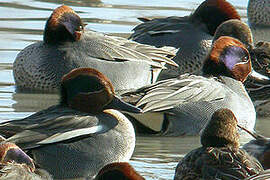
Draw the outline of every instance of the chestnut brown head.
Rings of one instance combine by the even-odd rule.
[[[79,41],[83,32],[85,24],[82,21],[80,17],[76,14],[74,10],[73,10],[69,7],[65,5],[63,5],[55,9],[47,21],[44,32],[44,42],[50,44],[60,44],[66,42],[70,42]]]
[[[73,70],[69,73],[63,76],[61,84],[61,104],[69,107],[83,112],[87,112],[95,114],[99,113],[106,109],[116,109],[120,110],[133,112],[138,113],[142,110],[124,102],[115,96],[114,88],[110,80],[104,75],[100,72],[94,69],[90,68],[78,68]]]

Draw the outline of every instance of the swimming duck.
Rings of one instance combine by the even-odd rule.
[[[130,38],[135,41],[145,44],[153,45],[157,47],[168,46],[179,48],[176,57],[173,59],[180,67],[173,67],[171,66],[161,72],[159,79],[165,79],[175,77],[181,74],[187,73],[200,74],[203,61],[211,49],[212,39],[216,29],[222,22],[231,19],[240,19],[240,16],[232,5],[225,0],[205,0],[191,15],[183,17],[175,17],[175,16],[164,18],[159,18],[151,20],[143,18],[141,18],[144,22],[133,29],[134,31]]]
[[[217,29],[214,36],[213,41],[217,40],[221,36],[228,36],[233,37],[241,41],[249,51],[251,55],[252,68],[257,72],[264,76],[259,76],[256,78],[251,78],[250,75],[244,84],[250,96],[253,101],[262,100],[266,100],[270,98],[267,95],[270,90],[269,87],[269,82],[270,72],[269,73],[270,65],[270,42],[259,42],[254,47],[253,42],[253,38],[251,30],[248,25],[239,20],[233,19],[234,20],[229,20],[222,23]]]
[[[263,136],[254,131],[247,130],[246,128],[239,126],[242,129],[255,138],[255,140],[251,140],[251,141],[243,145],[243,149],[245,149],[248,153],[256,158],[257,158],[264,168],[265,169],[270,169],[270,139]]]
[[[13,65],[13,72],[17,90],[36,90],[48,92],[57,92],[60,86],[62,76],[75,68],[82,67],[89,67],[94,68],[105,74],[112,82],[116,90],[119,91],[138,88],[151,83],[155,82],[160,71],[164,68],[164,64],[168,63],[172,65],[177,66],[170,58],[174,56],[175,52],[175,48],[156,48],[148,45],[144,45],[119,37],[111,36],[90,30],[85,30],[85,25],[79,16],[68,6],[62,5],[54,10],[47,21],[44,32],[43,41],[32,44],[21,51],[17,56]]]
[[[204,130],[203,130],[200,138],[202,146],[189,152],[178,164],[175,171],[175,175],[174,180],[187,179],[198,180],[205,179],[210,180],[227,179],[234,180],[243,179],[252,175],[257,174],[263,170],[262,166],[255,158],[251,156],[244,150],[239,148],[239,135],[237,129],[237,120],[232,111],[228,109],[219,109],[212,115],[211,120],[207,124]]]
[[[121,161],[124,162],[130,159],[135,147],[135,135],[133,126],[125,116],[115,109],[137,113],[141,113],[141,110],[120,100],[115,94],[112,84],[108,78],[97,70],[90,68],[78,68],[73,70],[62,78],[61,87],[61,96],[59,104],[36,113],[24,119],[11,121],[0,124],[0,132],[8,141],[16,144],[28,153],[34,160],[36,165],[48,171],[55,179],[80,178],[93,178],[103,166],[109,163]]]
[[[245,47],[239,40],[227,36],[223,36],[214,42],[213,46],[208,56],[205,60],[203,67],[203,76],[199,76],[187,74],[182,75],[178,77],[156,82],[156,83],[122,95],[123,100],[143,109],[144,113],[136,115],[132,114],[128,114],[132,120],[141,125],[143,124],[146,129],[138,133],[145,133],[145,131],[152,130],[160,135],[176,136],[185,135],[197,135],[209,120],[214,112],[222,107],[230,109],[235,115],[242,126],[248,129],[253,130],[256,118],[256,113],[253,104],[242,83],[244,82],[248,75],[252,76],[250,55]]]
[[[95,180],[134,180],[146,180],[141,175],[136,172],[136,171],[129,163],[125,162],[116,162],[114,163],[108,164],[101,169],[98,174],[95,178]]]
[[[36,169],[33,160],[23,151],[16,145],[14,143],[6,142],[6,138],[0,137],[0,160],[1,158],[0,167],[0,179],[3,180],[11,180],[9,179],[16,180],[52,180],[52,179],[48,173],[44,170],[40,169]]]
[[[247,14],[248,20],[251,30],[252,30],[255,42],[262,41],[269,41],[270,37],[270,0],[250,0],[248,1]]]

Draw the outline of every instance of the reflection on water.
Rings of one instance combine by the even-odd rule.
[[[35,112],[48,107],[58,102],[58,95],[52,94],[34,94],[16,93],[14,83],[12,72],[12,64],[18,52],[31,43],[42,40],[42,34],[46,19],[51,13],[53,9],[63,3],[72,7],[83,19],[88,24],[87,28],[102,32],[111,33],[123,36],[127,36],[135,25],[139,23],[136,17],[179,16],[184,16],[189,14],[199,5],[202,0],[192,0],[188,1],[184,0],[167,1],[159,0],[148,1],[142,0],[131,1],[117,0],[67,0],[63,1],[49,0],[26,0],[22,1],[2,0],[0,3],[0,121],[4,121],[23,118]],[[174,169],[179,160],[189,151],[199,146],[199,137],[180,137],[176,138],[160,137],[140,137],[137,137],[135,152],[130,163],[147,179],[172,179],[174,175]],[[267,136],[270,136],[268,129],[270,126],[270,120],[266,118],[257,120],[257,130]],[[237,8],[243,20],[246,21],[246,12],[247,0],[230,0]]]

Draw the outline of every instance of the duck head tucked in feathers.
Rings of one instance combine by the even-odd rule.
[[[259,172],[263,171],[261,164],[253,157],[249,155],[246,151],[239,148],[239,135],[237,131],[237,120],[231,110],[227,109],[219,109],[213,114],[211,119],[204,129],[202,133],[201,138],[202,147],[195,149],[190,152],[181,160],[177,166],[174,179],[176,180],[185,179],[199,180],[203,179],[216,180],[221,179],[225,180],[228,179],[233,180],[243,179],[252,175],[258,174]]]
[[[233,113],[228,109],[222,109],[224,110],[216,111],[212,116],[212,120],[209,121],[205,128],[202,132],[201,137],[201,144],[205,147],[232,147],[239,148],[239,135],[237,129],[237,120]]]
[[[142,111],[136,107],[126,103],[115,96],[114,89],[110,80],[104,75],[98,71],[94,69],[90,68],[78,68],[73,70],[69,73],[63,76],[61,86],[61,98],[60,102],[62,105],[66,105],[74,109],[84,112],[89,112],[95,114],[102,112],[105,109],[111,109],[109,108],[118,109],[124,111],[128,111],[136,113],[140,113]]]
[[[51,44],[67,42],[71,42],[80,40],[81,34],[83,32],[85,24],[82,21],[80,17],[76,14],[74,10],[67,6],[63,5],[55,9],[47,21],[44,32],[44,42]]]

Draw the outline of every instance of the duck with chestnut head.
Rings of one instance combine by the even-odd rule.
[[[156,133],[160,135],[174,136],[189,135],[198,135],[205,125],[211,118],[212,114],[217,110],[221,108],[227,108],[231,110],[237,118],[240,125],[250,130],[254,128],[256,117],[256,113],[252,102],[243,85],[248,76],[256,76],[251,71],[252,69],[250,55],[248,51],[240,41],[231,37],[226,36],[222,36],[214,42],[213,46],[208,56],[205,60],[203,67],[203,76],[199,76],[187,74],[174,78],[161,81],[154,84],[122,95],[124,101],[131,103],[141,108],[144,112],[143,114],[128,114],[131,120],[137,123],[133,123],[143,131],[139,133]]]
[[[47,170],[55,179],[82,178],[93,178],[103,166],[109,163],[121,161],[125,162],[130,159],[135,147],[135,133],[132,125],[126,117],[116,109],[140,114],[141,110],[120,100],[115,94],[112,84],[108,78],[97,70],[90,68],[78,68],[73,70],[62,78],[61,87],[61,99],[59,104],[36,113],[22,120],[11,121],[0,124],[0,133],[10,142],[15,143],[29,154],[34,160],[37,166]]]
[[[257,115],[262,115],[264,116],[269,115],[267,104],[269,104],[270,95],[269,97],[270,85],[269,81],[270,73],[270,42],[258,42],[255,46],[253,43],[253,37],[252,32],[248,25],[243,22],[239,20],[233,19],[235,20],[230,20],[226,21],[219,26],[216,31],[214,37],[213,41],[217,40],[221,36],[228,36],[233,37],[241,41],[249,51],[250,55],[251,55],[252,69],[261,74],[255,78],[249,75],[244,84],[250,97],[256,106]]]
[[[133,29],[134,31],[130,38],[140,43],[152,45],[157,47],[168,46],[179,48],[177,53],[173,60],[180,66],[178,67],[173,67],[171,66],[161,72],[158,80],[176,77],[181,74],[190,73],[199,75],[205,58],[211,49],[212,39],[216,29],[222,22],[231,19],[240,19],[240,16],[235,8],[230,3],[225,0],[204,0],[190,16],[179,17],[175,16],[164,18],[157,18],[150,20],[146,18],[139,18],[144,21]]]
[[[62,5],[53,11],[46,24],[43,37],[43,41],[32,44],[22,50],[17,56],[13,65],[13,73],[17,89],[22,91],[33,90],[47,92],[58,92],[62,76],[74,69],[80,67],[87,67],[94,68],[105,74],[111,81],[117,91],[121,91],[138,88],[156,81],[158,75],[166,63],[177,66],[171,59],[175,54],[175,48],[156,48],[152,46],[140,44],[124,38],[112,36],[85,29],[86,24],[82,20],[75,11],[66,5]]]

